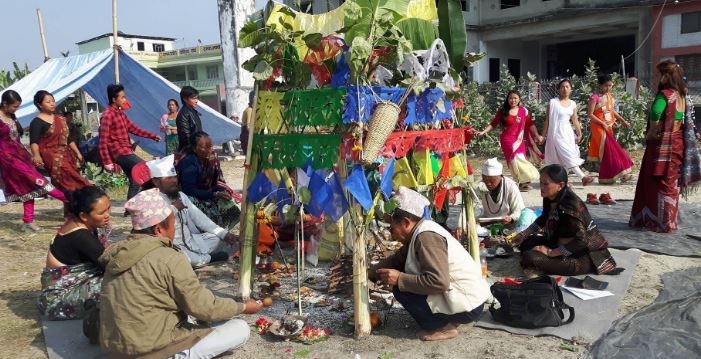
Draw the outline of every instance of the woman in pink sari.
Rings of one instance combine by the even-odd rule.
[[[22,130],[14,115],[22,101],[20,96],[16,91],[8,90],[2,94],[0,102],[0,176],[2,180],[2,188],[8,202],[19,201],[23,202],[24,210],[23,220],[24,224],[23,228],[24,232],[30,230],[36,232],[40,231],[40,227],[33,223],[34,213],[34,199],[47,194],[65,203],[66,199],[63,193],[52,186],[46,178],[39,173],[33,165],[31,156],[27,150],[20,142]]]
[[[484,135],[501,124],[503,128],[500,137],[500,143],[508,166],[511,171],[514,178],[519,184],[519,189],[524,192],[532,189],[530,182],[539,178],[539,172],[526,157],[526,139],[530,142],[541,142],[542,138],[538,135],[536,127],[531,116],[526,108],[520,105],[520,94],[517,90],[513,90],[508,93],[505,103],[502,108],[497,113],[491,123],[482,131],[477,133],[478,137]]]

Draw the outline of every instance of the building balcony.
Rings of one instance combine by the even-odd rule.
[[[215,89],[220,84],[224,81],[220,79],[205,79],[201,80],[175,81],[171,82],[179,87],[187,86],[191,86],[201,91],[206,90],[210,90]]]
[[[163,52],[159,53],[159,58],[162,60],[182,56],[189,55],[193,55],[206,54],[204,55],[213,54],[221,54],[221,44],[212,44],[208,45],[186,48]]]

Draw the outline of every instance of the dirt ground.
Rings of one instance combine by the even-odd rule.
[[[359,340],[353,339],[351,326],[338,330],[326,341],[308,346],[300,344],[279,341],[252,332],[248,344],[224,356],[228,358],[339,358],[421,358],[540,358],[544,357],[571,358],[581,357],[586,349],[581,345],[576,353],[561,349],[562,339],[553,337],[531,337],[467,326],[460,327],[460,336],[452,341],[439,343],[426,343],[413,338],[418,327],[403,310],[394,310],[389,320],[373,332],[370,337]],[[0,285],[0,358],[46,358],[46,349],[35,303],[40,289],[40,273],[44,265],[47,248],[55,230],[62,221],[61,204],[53,200],[42,200],[37,203],[36,222],[45,229],[39,234],[25,234],[20,231],[22,207],[19,203],[0,206],[0,272],[4,275]],[[646,253],[642,256],[633,276],[632,283],[618,311],[618,317],[639,309],[653,301],[661,288],[660,274],[701,265],[701,258],[681,258]],[[575,191],[583,197],[589,192],[610,192],[615,199],[633,199],[635,180],[628,184],[611,186],[592,185],[585,189],[573,178]],[[205,281],[217,280],[230,288],[237,288],[227,268],[236,264],[231,263],[225,266],[199,272]],[[227,180],[240,190],[243,180],[242,160],[221,162]],[[113,198],[113,223],[116,235],[123,237],[129,228],[129,221],[121,216],[123,198]],[[519,274],[517,262],[511,259],[489,268],[497,275]],[[526,206],[538,206],[542,203],[537,189],[524,195]],[[261,315],[270,315],[281,308],[277,304],[258,315],[243,316],[251,324]],[[471,159],[474,168],[479,171],[482,159]],[[696,194],[689,201],[701,201],[701,195]],[[640,153],[634,155],[634,162],[640,163]]]

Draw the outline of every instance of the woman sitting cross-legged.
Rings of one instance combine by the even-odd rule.
[[[184,158],[176,164],[179,180],[182,190],[203,213],[219,226],[226,229],[231,228],[239,222],[240,211],[225,186],[219,161],[213,149],[212,141],[207,133],[200,131],[192,136],[194,145]]]
[[[525,269],[548,274],[565,275],[577,275],[589,273],[606,274],[616,269],[616,264],[608,249],[608,243],[592,220],[585,204],[568,186],[567,170],[560,165],[552,164],[540,170],[540,189],[543,200],[543,212],[530,227],[518,234],[512,242],[521,250],[521,266]]]
[[[79,319],[84,316],[84,302],[89,299],[99,302],[103,270],[98,261],[106,246],[106,240],[99,239],[96,232],[97,228],[104,228],[109,225],[111,208],[109,197],[100,188],[89,186],[69,193],[67,208],[71,214],[60,228],[52,241],[47,255],[46,266],[41,275],[42,290],[38,305],[40,312],[48,316],[50,320],[64,320]]]

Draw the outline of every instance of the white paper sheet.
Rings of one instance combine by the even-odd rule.
[[[565,289],[577,297],[583,300],[588,300],[600,298],[609,296],[613,296],[614,294],[608,291],[604,290],[591,290],[578,288],[568,287],[563,285],[561,288]]]

